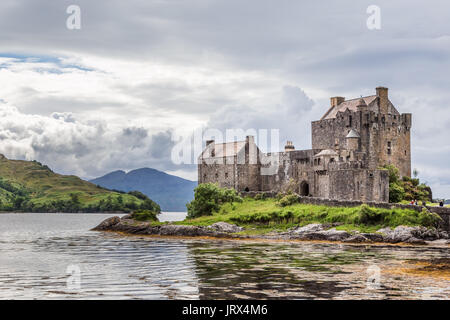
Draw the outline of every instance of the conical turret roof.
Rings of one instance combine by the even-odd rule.
[[[353,129],[352,128],[348,134],[347,134],[346,138],[360,138],[360,137],[359,133],[355,130]]]

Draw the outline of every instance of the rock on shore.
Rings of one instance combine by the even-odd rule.
[[[407,243],[417,245],[429,244],[444,245],[450,244],[449,235],[447,232],[434,229],[428,229],[424,227],[419,227],[399,226],[394,229],[388,228],[379,229],[376,233],[362,233],[356,232],[352,233],[320,224],[311,224],[301,227],[294,228],[282,233],[275,232],[265,235],[253,236],[236,234],[244,230],[244,228],[224,222],[218,222],[208,226],[177,225],[173,224],[152,225],[147,222],[139,222],[134,220],[128,215],[121,218],[117,217],[112,217],[105,220],[92,230],[99,231],[111,231],[122,232],[130,234],[172,236],[178,236],[195,237],[204,236],[222,238],[258,238],[292,240],[314,240],[337,241],[349,243],[369,243],[374,242],[397,243]]]
[[[128,215],[121,218],[117,217],[112,217],[105,220],[91,230],[100,231],[109,231],[122,232],[130,234],[172,236],[181,236],[194,237],[198,236],[223,237],[230,237],[231,233],[242,231],[243,228],[223,222],[216,223],[207,227],[187,225],[181,225],[167,224],[154,226],[146,222],[139,222],[132,219],[130,215]]]

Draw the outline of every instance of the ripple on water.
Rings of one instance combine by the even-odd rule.
[[[74,215],[35,214],[31,215],[0,215],[0,299],[62,299],[213,299],[218,298],[287,299],[368,299],[429,298],[448,299],[450,295],[449,282],[425,271],[417,272],[397,272],[402,266],[416,266],[411,263],[418,258],[423,265],[438,258],[450,259],[449,248],[397,247],[373,247],[300,242],[290,243],[270,242],[218,241],[167,239],[140,237],[124,237],[113,234],[87,231],[104,219],[106,215]],[[70,277],[66,268],[71,265],[80,268],[81,284],[79,289],[66,285]],[[379,283],[368,285],[368,270],[373,270],[373,265],[380,268]]]

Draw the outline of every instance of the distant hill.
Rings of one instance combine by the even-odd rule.
[[[158,203],[163,211],[186,211],[186,203],[192,200],[194,195],[194,189],[197,185],[197,182],[185,179],[159,171],[155,169],[147,168],[142,168],[131,171],[127,173],[121,170],[112,172],[90,181],[91,182],[110,189],[126,191],[137,190],[145,194]]]
[[[63,175],[55,173],[47,166],[35,161],[11,160],[0,154],[0,211],[56,212],[81,212],[130,211],[137,209],[149,209],[153,211],[160,211],[158,205],[140,192],[130,192],[130,194],[115,192],[95,185],[72,175]]]

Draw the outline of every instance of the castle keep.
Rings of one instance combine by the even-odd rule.
[[[214,182],[223,187],[232,187],[239,191],[272,191],[277,192],[293,179],[300,195],[343,200],[354,200],[388,202],[389,196],[389,178],[386,170],[379,170],[384,164],[392,164],[399,168],[400,176],[411,176],[410,136],[411,122],[411,113],[400,114],[389,100],[387,88],[377,87],[375,95],[348,100],[342,97],[332,97],[330,107],[319,121],[312,121],[312,150],[295,150],[294,145],[288,140],[284,152],[263,153],[258,149],[252,136],[248,136],[245,141],[216,144],[214,140],[208,141],[198,160],[198,183]]]

